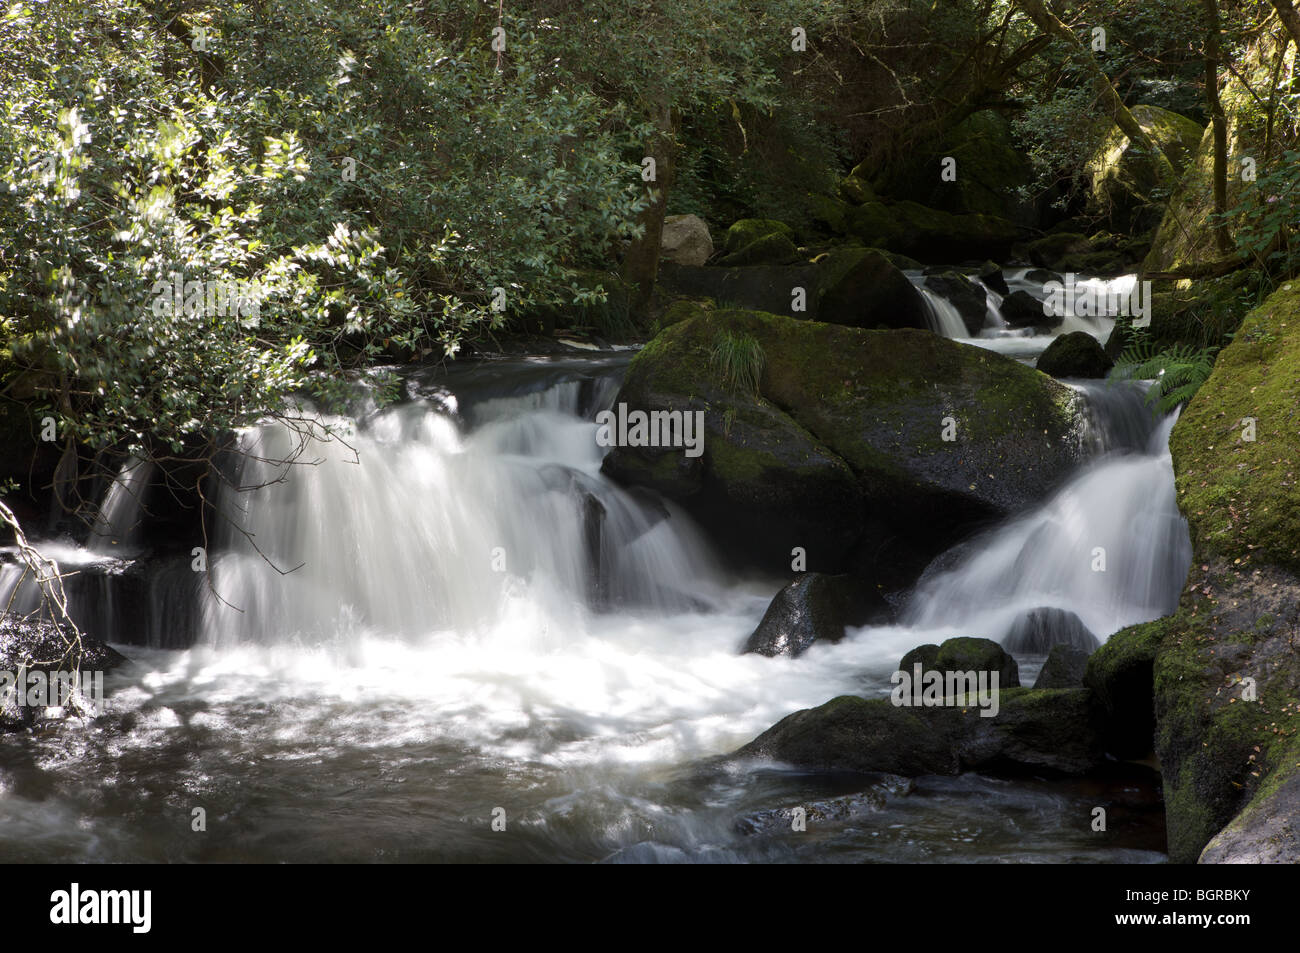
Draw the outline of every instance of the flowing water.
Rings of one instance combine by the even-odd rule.
[[[476,364],[409,381],[410,401],[329,421],[340,438],[309,443],[290,473],[271,463],[295,447],[295,435],[273,425],[240,436],[251,456],[219,500],[229,518],[215,543],[194,646],[164,649],[185,580],[161,574],[147,591],[152,621],[138,631],[113,630],[133,664],[109,677],[107,715],[87,730],[0,737],[0,859],[92,861],[518,860],[523,861],[1147,861],[1160,859],[1159,804],[1149,777],[1125,774],[1085,781],[1009,780],[981,777],[890,779],[815,777],[773,765],[717,761],[787,714],[844,693],[885,696],[899,657],[914,646],[956,634],[1003,638],[1020,610],[1048,606],[1075,612],[1098,638],[1171,609],[1189,558],[1166,446],[1170,420],[1152,421],[1136,384],[1080,386],[1091,410],[1094,459],[1044,505],[941,558],[918,586],[899,625],[864,628],[794,659],[738,654],[782,580],[729,577],[691,521],[673,505],[615,486],[601,475],[594,414],[612,401],[628,356]],[[101,539],[129,545],[140,494],[121,493],[105,501]],[[1133,820],[1100,837],[1085,822],[1098,802]],[[59,550],[72,564],[105,566],[100,543]],[[784,808],[805,804],[819,822],[793,835]],[[190,829],[193,809],[206,810],[207,832]],[[1105,572],[1090,568],[1095,547],[1107,551]],[[1021,659],[1028,680],[1042,658]]]

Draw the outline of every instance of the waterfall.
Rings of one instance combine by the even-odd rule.
[[[337,440],[310,439],[297,465],[277,465],[295,450],[297,436],[281,424],[268,424],[242,434],[244,490],[223,489],[218,506],[233,517],[221,533],[211,569],[214,589],[223,601],[207,600],[204,627],[211,641],[273,642],[291,638],[334,639],[358,630],[413,637],[436,631],[480,632],[523,603],[553,624],[578,628],[589,613],[611,605],[666,612],[708,602],[721,581],[706,542],[676,507],[629,492],[604,479],[594,421],[576,415],[584,389],[589,410],[609,402],[618,380],[593,387],[567,380],[520,396],[493,396],[458,408],[464,422],[424,400],[386,409],[348,433],[348,420],[322,418],[344,434]]]
[[[1105,385],[1097,385],[1086,392],[1094,404],[1095,446],[1116,448],[1088,463],[1048,501],[1030,512],[971,541],[936,561],[919,582],[903,614],[912,626],[1003,640],[1023,614],[1041,607],[1073,612],[1101,640],[1125,626],[1154,619],[1174,611],[1192,558],[1187,525],[1177,506],[1168,439],[1178,414],[1169,415],[1153,428],[1137,450],[1130,449],[1141,429],[1131,412],[1141,390],[1115,387],[1106,402],[1096,401]]]
[[[931,328],[934,332],[948,338],[966,338],[970,336],[963,319],[956,307],[940,295],[918,284],[917,289],[921,294],[927,306]]]
[[[107,491],[92,524],[86,547],[90,552],[102,554],[119,553],[131,550],[139,542],[144,499],[155,464],[132,458],[123,464]]]

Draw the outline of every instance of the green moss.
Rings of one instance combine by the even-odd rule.
[[[724,239],[723,250],[728,256],[734,254],[768,235],[782,235],[789,241],[793,236],[792,228],[782,222],[770,219],[741,219],[730,226]]]
[[[789,263],[798,258],[798,250],[787,233],[778,231],[774,231],[759,237],[720,259],[718,264],[726,267],[759,264],[780,264]]]
[[[1218,555],[1244,566],[1262,560],[1295,571],[1300,570],[1300,493],[1297,489],[1297,473],[1300,468],[1300,431],[1295,422],[1300,400],[1300,283],[1280,289],[1247,316],[1232,344],[1220,354],[1213,373],[1184,412],[1171,437],[1179,503],[1190,524],[1199,559]],[[1255,419],[1255,440],[1246,439],[1247,417]]]

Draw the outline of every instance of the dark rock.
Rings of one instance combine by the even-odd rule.
[[[1051,650],[1034,684],[1033,689],[1060,689],[1082,687],[1088,659],[1090,652],[1065,644],[1056,644]]]
[[[919,646],[907,652],[899,662],[898,670],[903,672],[912,673],[916,664],[922,664],[922,672],[937,669],[935,662],[940,648],[938,644],[928,643]]]
[[[1055,282],[1060,284],[1064,284],[1064,280],[1063,276],[1054,271],[1043,268],[1035,268],[1026,272],[1025,279],[1045,285],[1050,282]]]
[[[999,685],[1003,690],[1020,686],[1018,666],[1014,658],[998,643],[988,639],[969,637],[960,637],[947,640],[940,645],[933,661],[933,669],[945,671],[999,672]]]
[[[1164,629],[1159,621],[1130,627],[1114,634],[1088,659],[1084,683],[1094,694],[1107,716],[1105,742],[1108,751],[1121,759],[1141,759],[1152,751],[1155,727],[1153,675],[1154,661]]]
[[[1110,358],[1095,337],[1085,331],[1076,331],[1060,335],[1054,339],[1037,361],[1037,369],[1056,378],[1104,378],[1114,365],[1114,361]]]
[[[1096,637],[1073,612],[1051,607],[1041,607],[1022,614],[1016,619],[1002,644],[1006,651],[1016,654],[1046,655],[1055,645],[1064,645],[1091,653],[1101,645]]]
[[[1055,323],[1056,319],[1051,318],[1044,312],[1044,303],[1022,289],[1010,293],[1003,298],[1000,310],[1004,320],[1013,328],[1036,327],[1044,324]]]
[[[887,604],[878,594],[847,576],[832,576],[819,573],[806,573],[780,590],[770,604],[756,630],[749,637],[742,651],[771,657],[781,655],[799,656],[815,642],[837,642],[843,637],[846,625],[856,625],[884,621],[889,612]]]
[[[88,677],[95,673],[106,673],[125,663],[126,658],[96,638],[83,634],[78,641],[68,629],[45,619],[10,615],[0,616],[0,671],[18,679],[20,672],[43,672],[49,678],[61,673],[77,674]],[[43,714],[44,709],[20,705],[12,697],[0,697],[0,732],[20,729],[30,725]],[[25,683],[10,687],[20,690],[26,687]]]
[[[991,261],[982,265],[977,275],[985,286],[999,295],[1005,295],[1010,292],[1001,266]]]
[[[816,319],[827,323],[866,328],[911,328],[924,329],[928,327],[927,312],[924,300],[912,283],[884,254],[874,249],[850,249],[829,253],[819,264]]]
[[[906,707],[884,698],[871,700],[843,695],[818,708],[799,711],[785,718],[734,754],[738,757],[765,757],[818,772],[881,772],[911,776],[927,774],[956,774],[963,770],[1048,770],[1071,774],[1083,774],[1103,761],[1096,711],[1086,689],[1042,691],[1014,688],[999,691],[997,715],[985,718],[975,706]]]

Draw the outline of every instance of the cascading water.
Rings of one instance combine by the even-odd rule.
[[[1084,392],[1093,410],[1094,447],[1109,451],[1091,461],[1044,505],[943,557],[918,583],[903,618],[917,628],[1003,640],[1019,618],[1036,609],[1055,609],[1073,613],[1101,640],[1125,626],[1158,618],[1174,610],[1192,557],[1188,529],[1176,503],[1168,440],[1176,414],[1151,427],[1152,417],[1140,387],[1118,383],[1093,385]]]
[[[920,584],[902,624],[861,629],[793,660],[738,653],[782,580],[738,582],[718,571],[706,542],[677,508],[621,489],[602,478],[593,414],[613,400],[625,359],[592,358],[583,375],[524,360],[468,368],[447,379],[408,382],[413,402],[362,415],[342,441],[313,441],[289,472],[273,463],[293,448],[292,434],[275,425],[243,433],[242,492],[223,490],[218,506],[233,520],[215,539],[200,642],[185,651],[129,648],[134,668],[109,676],[109,710],[123,724],[68,746],[33,737],[36,751],[7,766],[14,793],[0,797],[0,857],[24,860],[37,842],[46,860],[712,860],[817,858],[914,860],[959,859],[1153,860],[1156,853],[1103,847],[1061,819],[1085,812],[1096,792],[1059,785],[1010,785],[975,776],[919,780],[908,797],[887,786],[865,800],[835,801],[843,791],[762,765],[715,769],[702,759],[733,750],[790,712],[845,693],[882,695],[903,652],[954,634],[1002,634],[1019,608],[1057,606],[1076,611],[1099,636],[1162,611],[1186,568],[1186,531],[1177,518],[1163,426],[1129,412],[1142,401],[1137,385],[1088,385],[1097,459],[1042,507],[949,555]],[[772,808],[822,798],[851,819],[814,842],[762,834]],[[170,816],[177,790],[240,821],[224,838],[195,838]],[[153,577],[149,596],[165,622],[194,573]],[[493,806],[505,806],[515,835],[504,839],[488,826]],[[1095,546],[1107,548],[1107,572],[1091,573],[1089,560]],[[56,775],[58,798],[44,796]]]

